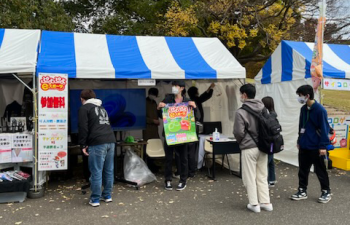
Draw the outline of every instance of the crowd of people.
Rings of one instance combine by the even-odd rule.
[[[108,119],[108,114],[92,90],[82,90],[81,95],[81,101],[83,105],[79,112],[79,142],[85,155],[89,157],[89,163],[91,190],[90,205],[99,206],[101,200],[108,202],[112,201],[111,194],[113,183],[113,168],[115,144],[116,140]],[[299,151],[299,183],[298,192],[291,196],[291,200],[300,200],[307,199],[308,176],[312,164],[321,185],[321,195],[317,202],[326,203],[331,200],[329,178],[323,158],[327,155],[327,146],[330,142],[328,136],[330,128],[327,121],[327,112],[314,98],[313,88],[309,85],[302,85],[296,92],[298,101],[303,105],[300,112],[299,129],[299,136],[297,144]],[[239,144],[242,154],[242,179],[248,195],[248,209],[254,212],[260,212],[261,210],[272,211],[274,207],[270,201],[269,188],[273,187],[276,183],[273,154],[266,154],[260,150],[257,141],[259,134],[259,120],[245,109],[241,108],[236,112],[233,130],[234,136]],[[149,89],[146,101],[146,129],[143,133],[144,140],[159,138],[158,128],[161,124],[159,120],[162,116],[161,111],[166,104],[188,102],[189,107],[193,108],[196,121],[203,123],[204,114],[202,104],[212,97],[214,84],[211,84],[207,91],[200,95],[197,87],[192,87],[187,91],[190,98],[186,97],[185,82],[179,80],[172,82],[171,94],[167,94],[163,100],[157,104],[155,100],[158,96],[158,90],[154,88]],[[175,189],[181,191],[185,189],[188,177],[194,177],[197,163],[195,155],[198,148],[198,143],[188,143],[169,146],[164,140],[165,161],[164,165],[165,189],[169,191],[173,190],[172,178],[179,176],[179,182]],[[255,99],[256,91],[255,86],[251,84],[246,84],[240,87],[241,103],[255,112],[260,114],[264,109],[277,120],[277,115],[273,98],[267,96],[261,100]],[[159,167],[152,161],[148,161],[148,166],[153,171],[158,171]],[[177,171],[173,175],[173,164],[174,154],[175,158]]]

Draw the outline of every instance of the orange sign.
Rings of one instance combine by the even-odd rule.
[[[40,86],[43,91],[53,90],[64,91],[67,84],[67,79],[63,77],[59,76],[52,77],[48,76],[43,76],[40,80]]]
[[[186,106],[178,106],[176,107],[170,107],[168,111],[169,117],[173,119],[173,118],[180,117],[186,117],[188,112],[188,107]]]

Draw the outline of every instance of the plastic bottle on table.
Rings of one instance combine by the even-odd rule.
[[[220,134],[217,130],[217,128],[215,128],[215,132],[213,132],[213,141],[219,141],[220,139]]]

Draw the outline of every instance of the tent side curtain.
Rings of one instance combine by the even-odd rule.
[[[0,74],[19,73],[31,73],[35,72],[36,65],[37,61],[37,52],[40,38],[41,30],[31,30],[9,29],[0,29]]]
[[[42,36],[37,68],[37,73],[64,73],[68,74],[70,78],[94,78],[101,79],[105,78],[128,79],[220,79],[245,78],[246,76],[245,69],[239,63],[217,38],[162,37],[140,36],[126,36],[71,33],[61,32],[43,31]]]
[[[289,41],[282,41],[276,49],[255,78],[255,81],[262,84],[266,84],[297,80],[311,78],[310,69],[312,58],[314,43],[297,42]],[[350,79],[350,45],[323,44],[323,75],[327,78],[345,78]]]

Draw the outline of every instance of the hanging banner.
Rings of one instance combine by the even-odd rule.
[[[334,147],[338,149],[350,149],[349,129],[350,123],[350,115],[329,115],[328,117],[328,121],[330,125],[334,129],[336,133],[336,137],[337,141]]]
[[[350,91],[350,80],[340,79],[332,79],[327,78],[323,79],[323,88],[327,90],[337,90],[346,91]]]
[[[320,0],[319,6],[320,12],[318,23],[316,31],[314,47],[313,51],[312,60],[310,68],[310,71],[313,84],[314,92],[316,92],[321,83],[323,76],[322,59],[323,61],[323,47],[324,29],[326,21],[326,0]]]
[[[39,171],[63,170],[67,170],[68,136],[68,74],[47,74],[39,73],[39,79],[38,110],[38,149]]]
[[[166,141],[168,145],[173,145],[185,143],[198,141],[196,130],[195,120],[194,116],[194,112],[192,108],[188,106],[188,103],[180,103],[176,104],[167,104],[163,109],[163,121]]]

